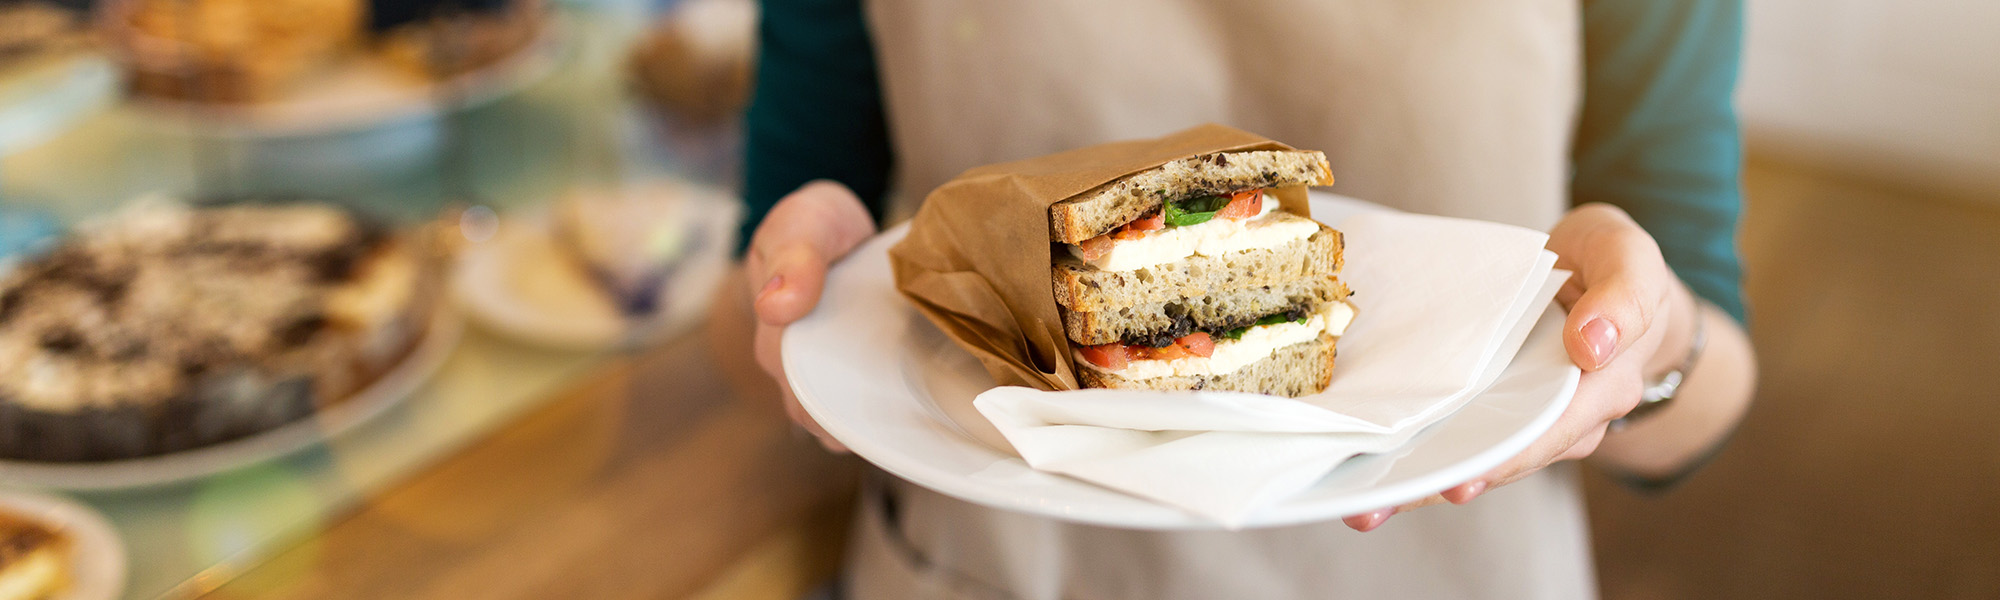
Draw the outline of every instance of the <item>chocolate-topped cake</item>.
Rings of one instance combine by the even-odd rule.
[[[234,439],[297,420],[360,389],[409,350],[422,325],[430,298],[424,264],[408,243],[380,226],[328,205],[299,203],[201,208],[153,206],[131,210],[109,221],[84,227],[54,248],[0,278],[0,457],[52,461],[112,460],[163,453]]]

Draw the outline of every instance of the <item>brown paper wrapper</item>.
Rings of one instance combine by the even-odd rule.
[[[951,339],[979,359],[998,384],[1053,390],[1079,389],[1069,343],[1053,293],[1048,207],[1126,176],[1179,159],[1216,152],[1251,150],[1292,150],[1290,146],[1234,128],[1208,124],[1154,139],[1110,143],[1019,161],[973,168],[930,192],[911,223],[908,236],[889,251],[898,290]],[[1298,185],[1273,191],[1285,211],[1310,217],[1306,189]]]

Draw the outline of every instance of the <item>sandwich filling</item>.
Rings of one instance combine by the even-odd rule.
[[[1306,219],[1283,219],[1273,214],[1288,214],[1280,210],[1278,200],[1259,189],[1223,196],[1212,196],[1168,203],[1161,211],[1145,216],[1115,232],[1066,247],[1071,255],[1100,270],[1129,271],[1179,261],[1195,255],[1212,256],[1252,249],[1276,247],[1309,237],[1318,231],[1318,224]],[[1216,207],[1217,202],[1226,199],[1226,203]]]
[[[1273,355],[1279,350],[1291,345],[1315,340],[1322,334],[1340,336],[1354,317],[1353,307],[1344,302],[1332,302],[1323,310],[1302,320],[1253,325],[1214,336],[1196,332],[1162,348],[1148,348],[1118,344],[1079,347],[1074,352],[1078,363],[1095,370],[1134,380],[1174,376],[1219,376],[1234,372]]]

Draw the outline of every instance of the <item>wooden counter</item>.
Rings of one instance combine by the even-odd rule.
[[[366,503],[359,511],[211,593],[209,598],[677,598],[681,597],[794,598],[834,574],[860,463],[851,457],[830,455],[785,419],[771,387],[748,361],[748,334],[737,286],[729,284],[710,327],[586,375],[557,399],[426,472]]]

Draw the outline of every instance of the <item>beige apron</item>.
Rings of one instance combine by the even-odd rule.
[[[1547,228],[1567,206],[1568,143],[1579,96],[1580,28],[1575,0],[869,0],[869,22],[877,45],[902,197],[914,199],[966,168],[1112,140],[1156,136],[1204,122],[1220,122],[1328,153],[1338,182],[1333,191],[1410,211],[1470,217]],[[1434,507],[1399,516],[1371,534],[1356,534],[1337,522],[1239,533],[1157,533],[1087,527],[978,507],[882,476],[865,497],[846,583],[853,598],[1588,598],[1595,589],[1580,493],[1573,468],[1563,467],[1495,491],[1469,505]]]

